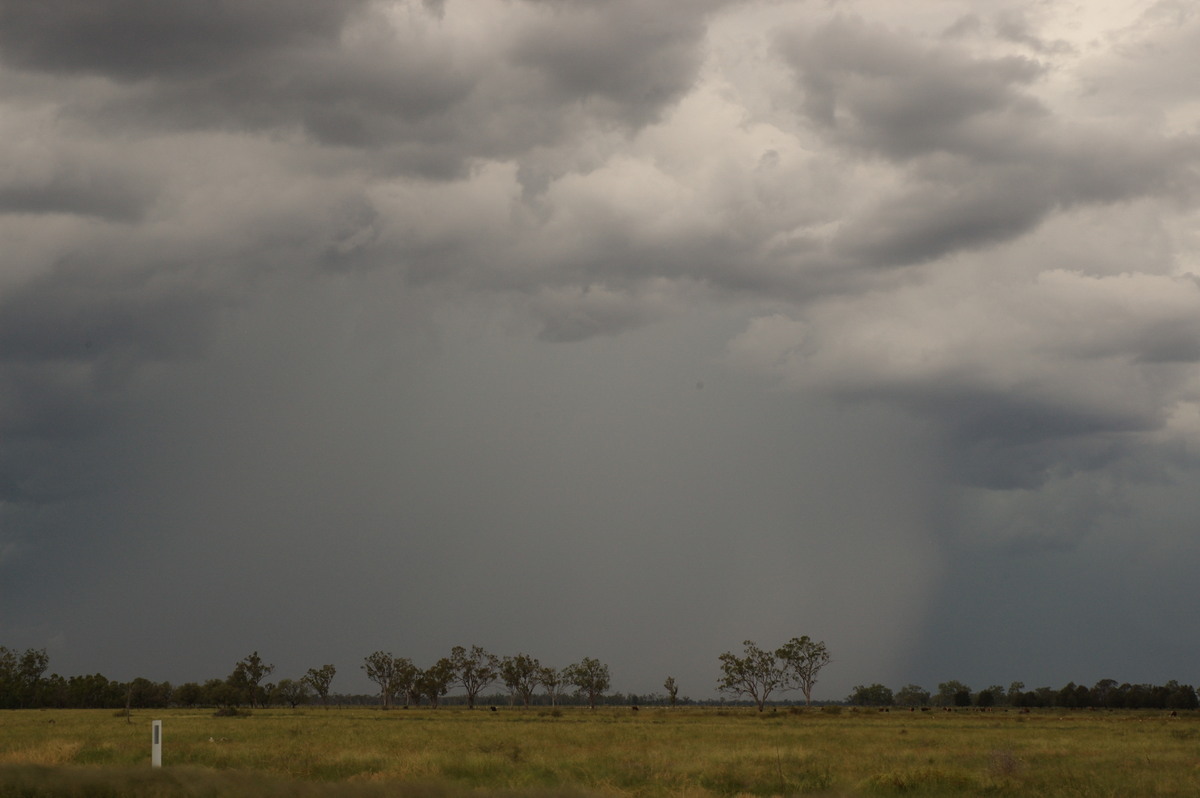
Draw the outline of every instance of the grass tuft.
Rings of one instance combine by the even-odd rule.
[[[972,774],[964,771],[930,766],[918,768],[894,770],[876,774],[869,778],[867,785],[871,791],[882,793],[918,793],[922,795],[959,795],[970,794],[984,787],[979,779]]]

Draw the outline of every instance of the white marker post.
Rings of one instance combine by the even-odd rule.
[[[152,723],[152,767],[159,768],[162,766],[162,720],[154,720]]]

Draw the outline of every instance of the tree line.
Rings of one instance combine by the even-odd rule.
[[[336,671],[332,664],[312,669],[298,679],[283,679],[276,683],[264,683],[265,678],[274,671],[274,666],[264,662],[256,651],[236,663],[231,673],[223,679],[215,678],[202,683],[190,682],[174,686],[168,682],[157,682],[141,677],[125,682],[111,680],[99,673],[66,678],[54,673],[46,675],[50,658],[44,649],[29,649],[22,653],[0,646],[0,708],[159,708],[171,706],[213,706],[218,707],[259,706],[308,703],[316,694],[324,703],[328,701],[330,684]]]
[[[1120,683],[1113,679],[1102,679],[1091,687],[1071,682],[1061,688],[1041,687],[1028,690],[1023,682],[1013,682],[1006,688],[998,684],[976,691],[962,682],[954,680],[940,683],[936,692],[932,692],[911,683],[895,691],[881,684],[855,686],[845,702],[856,706],[895,707],[1056,708],[1120,709],[1200,709],[1200,700],[1193,686],[1172,680],[1163,685]]]
[[[389,652],[377,651],[366,657],[362,666],[368,678],[379,687],[380,701],[384,709],[390,709],[399,699],[407,706],[417,706],[424,700],[435,709],[453,686],[462,686],[468,707],[472,708],[485,689],[496,684],[503,684],[511,700],[529,707],[538,688],[544,689],[552,705],[557,704],[568,687],[573,687],[576,695],[586,698],[588,705],[594,708],[598,700],[610,687],[610,674],[608,666],[590,657],[561,669],[542,665],[537,658],[523,653],[501,658],[476,645],[471,647],[455,646],[448,657],[443,657],[424,669],[417,667],[410,658],[394,656]]]
[[[327,707],[331,699],[357,704],[366,703],[363,696],[340,696],[330,692],[337,670],[333,663],[310,669],[301,677],[267,681],[276,669],[255,651],[236,663],[228,677],[173,685],[168,682],[156,682],[140,677],[128,682],[113,681],[100,674],[66,677],[46,673],[50,659],[45,649],[28,649],[23,654],[0,645],[0,708],[142,708],[212,706],[234,715],[238,709],[283,705],[294,707],[318,701]],[[508,691],[510,701],[530,705],[538,688],[544,690],[552,705],[568,700],[585,701],[591,708],[603,702],[611,684],[609,667],[591,656],[559,670],[543,664],[526,653],[500,658],[477,646],[455,646],[448,657],[441,658],[426,668],[419,668],[409,659],[378,650],[365,658],[361,668],[380,689],[377,700],[387,710],[399,699],[412,707],[425,702],[436,709],[453,687],[463,687],[468,705],[473,707],[487,687],[501,683]],[[673,702],[677,696],[673,678],[666,681]]]
[[[294,707],[316,701],[328,707],[337,670],[332,663],[309,669],[301,677],[267,681],[276,669],[255,651],[237,662],[227,677],[177,685],[140,678],[121,683],[96,674],[64,678],[56,674],[45,675],[50,660],[45,649],[30,649],[22,653],[0,646],[0,708],[139,708],[212,706],[231,714],[241,709],[283,704]],[[526,706],[536,703],[585,703],[590,707],[614,702],[636,704],[641,700],[673,706],[691,699],[680,699],[678,681],[669,675],[662,684],[666,694],[638,695],[609,694],[611,679],[609,666],[590,656],[560,669],[544,664],[527,653],[499,657],[477,645],[453,647],[448,655],[422,669],[409,658],[378,650],[364,658],[361,668],[378,689],[376,702],[388,710],[399,702],[406,706],[428,705],[437,708],[452,690],[460,687],[467,706],[473,708],[489,687],[505,689],[498,697]],[[799,687],[809,702],[818,671],[830,659],[824,645],[805,638],[794,638],[775,652],[765,652],[747,640],[745,654],[740,657],[728,652],[719,657],[723,674],[717,686],[720,692],[753,700],[760,709],[771,694]],[[336,696],[339,703],[367,704],[363,696]]]
[[[111,681],[99,673],[65,678],[56,674],[46,675],[50,659],[45,649],[12,650],[0,645],[0,708],[146,708],[207,706],[232,714],[242,708],[337,704],[437,707],[444,703],[464,703],[471,708],[483,701],[521,705],[575,703],[588,705],[705,703],[680,696],[676,678],[666,677],[663,692],[643,696],[611,693],[610,667],[591,656],[562,668],[552,667],[525,653],[499,657],[476,645],[457,647],[425,668],[419,667],[409,658],[378,650],[362,659],[361,669],[378,690],[374,696],[335,694],[331,689],[338,669],[331,663],[312,668],[297,677],[269,681],[277,669],[256,651],[236,662],[227,677],[174,685],[138,677],[128,682]],[[1091,687],[1072,682],[1057,690],[1045,686],[1028,690],[1021,681],[976,691],[960,681],[942,682],[934,693],[912,683],[895,691],[881,684],[857,685],[844,702],[853,705],[883,707],[1006,707],[1023,708],[1198,709],[1200,701],[1193,686],[1172,681],[1162,685],[1120,683],[1105,678]],[[718,657],[720,673],[716,687],[721,696],[762,709],[788,691],[799,690],[808,705],[821,670],[833,660],[825,644],[805,636],[792,639],[772,651],[745,640],[741,654],[726,652]]]

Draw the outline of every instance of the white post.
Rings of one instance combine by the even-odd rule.
[[[152,767],[157,768],[162,766],[162,720],[154,720],[152,723]]]

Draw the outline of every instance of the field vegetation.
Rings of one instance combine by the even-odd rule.
[[[211,710],[159,710],[125,715],[107,710],[19,710],[0,713],[0,795],[152,798],[302,795],[320,797],[507,795],[752,796],[789,795],[844,796],[1191,796],[1200,795],[1200,715],[1189,710],[1175,713],[1090,710],[886,711],[837,707],[756,709],[743,707],[630,708],[540,707],[405,709],[257,709],[251,713],[217,718]],[[150,768],[150,720],[163,720],[163,768]]]

